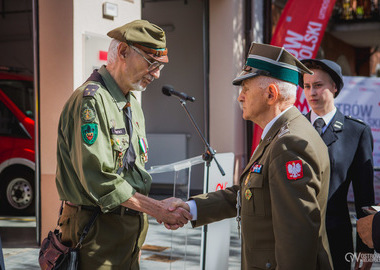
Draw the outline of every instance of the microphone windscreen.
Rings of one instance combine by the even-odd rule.
[[[172,90],[173,92],[173,87],[170,85],[164,85],[162,88],[162,93],[168,96],[171,96]]]

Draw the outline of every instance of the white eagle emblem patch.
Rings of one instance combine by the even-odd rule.
[[[303,177],[303,171],[302,162],[301,160],[297,160],[295,161],[291,161],[286,163],[287,178],[290,180],[295,180]]]

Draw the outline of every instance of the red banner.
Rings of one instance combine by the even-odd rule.
[[[299,59],[315,58],[316,56],[335,3],[335,0],[288,0],[283,10],[280,18],[278,22],[270,44],[283,47]],[[308,105],[301,88],[298,88],[297,93],[297,100],[295,104],[303,113],[308,112]],[[260,139],[262,132],[261,128],[256,125],[255,126],[253,134],[252,151],[255,149]]]
[[[335,4],[335,0],[311,0],[307,1],[301,0],[289,0],[286,5],[277,24],[276,28],[271,41],[271,45],[282,46],[299,59],[315,58],[328,22]]]

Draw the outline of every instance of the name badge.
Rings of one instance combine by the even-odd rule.
[[[111,128],[111,134],[120,135],[125,135],[126,133],[126,129],[124,128],[117,129],[115,128]]]

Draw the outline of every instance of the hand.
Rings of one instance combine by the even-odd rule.
[[[368,215],[368,216],[361,218],[358,220],[357,221],[357,231],[360,237],[365,244],[370,248],[374,248],[372,237],[372,224],[374,216],[375,215]]]
[[[163,222],[170,225],[175,229],[182,227],[193,218],[189,212],[189,207],[186,203],[179,199],[175,198],[170,198],[165,200],[159,201],[136,192],[133,196],[121,204],[122,206],[146,213],[151,216],[156,218],[159,223]]]
[[[170,204],[169,211],[173,211],[180,207],[190,212],[190,208],[188,204],[179,199],[175,198],[169,198]],[[179,225],[177,224],[172,224],[164,223],[164,226],[169,230],[175,230],[179,228]],[[190,214],[191,218],[189,220],[193,219],[192,218],[192,216]]]
[[[178,198],[172,197],[161,201],[164,202],[166,206],[169,211],[173,211],[180,207],[188,211],[189,213],[190,209],[190,208],[187,203]]]
[[[370,270],[373,262],[372,261],[368,261],[368,258],[370,258],[370,256],[366,256],[370,254],[366,253],[361,253],[360,251],[358,258],[360,258],[356,261],[354,270]],[[373,255],[372,253],[371,255]],[[363,261],[362,259],[363,257]]]
[[[161,201],[161,206],[163,209],[163,213],[156,218],[158,223],[164,222],[166,228],[174,230],[184,226],[184,224],[187,224],[188,220],[191,220],[192,218],[191,214],[189,213],[190,209],[188,205],[180,199],[172,197]]]

